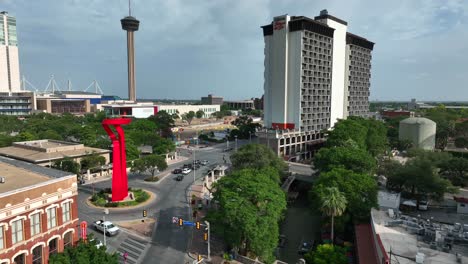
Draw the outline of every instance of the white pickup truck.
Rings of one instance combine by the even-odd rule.
[[[115,235],[119,233],[120,229],[111,222],[109,221],[97,220],[99,221],[94,221],[93,224],[94,228],[99,231],[106,234],[107,236],[111,236]]]

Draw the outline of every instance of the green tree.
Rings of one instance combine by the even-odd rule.
[[[262,169],[268,167],[274,168],[277,172],[277,174],[272,174],[272,176],[281,174],[288,168],[284,161],[277,156],[272,150],[265,146],[260,144],[247,144],[238,149],[235,153],[231,155],[231,159],[234,170],[239,170],[247,168]],[[273,179],[274,181],[279,182],[279,175],[278,178]]]
[[[203,110],[198,110],[196,113],[196,118],[200,119],[201,117],[202,119],[205,113]]]
[[[155,172],[159,170],[160,171],[164,171],[168,166],[165,160],[165,158],[159,155],[147,155],[142,158],[146,165],[148,169],[148,170],[154,178],[154,176]]]
[[[166,111],[162,110],[163,111],[160,111],[155,115],[148,117],[148,120],[155,122],[156,128],[159,132],[161,136],[166,137],[170,137],[172,134],[171,127],[172,129],[175,125],[174,117],[170,114],[169,115]]]
[[[196,115],[194,111],[189,111],[189,112],[182,115],[182,119],[188,122],[189,126],[190,125],[192,121],[195,116]]]
[[[376,166],[376,160],[366,151],[360,148],[355,147],[347,145],[349,146],[344,146],[328,148],[321,148],[315,156],[313,163],[315,168],[321,172],[331,171],[333,168],[340,167],[356,172],[361,173],[371,173],[375,170]],[[348,141],[348,145],[349,144],[354,141]]]
[[[345,196],[347,203],[347,212],[353,216],[356,220],[365,219],[369,216],[371,208],[377,207],[377,192],[378,190],[376,180],[371,176],[367,174],[357,173],[341,168],[335,168],[328,172],[322,173],[321,172],[310,192],[312,200],[313,209],[320,208],[320,199],[322,190],[326,187],[335,187]]]
[[[305,254],[304,258],[307,264],[347,264],[348,260],[346,256],[346,252],[345,248],[338,246],[330,244],[323,244],[318,246],[314,251]]]
[[[140,155],[140,152],[134,142],[129,138],[130,139],[126,139],[126,155],[127,161],[138,159]]]
[[[55,161],[52,165],[52,167],[57,169],[75,174],[79,174],[80,172],[80,164],[72,159],[68,157],[63,158],[63,159]]]
[[[145,161],[142,159],[135,159],[137,160],[133,160],[133,163],[131,168],[131,172],[134,173],[143,174],[147,169]]]
[[[170,152],[174,152],[176,148],[176,147],[173,141],[168,139],[162,138],[156,142],[152,145],[153,153],[156,154],[160,155],[164,155]]]
[[[334,242],[334,219],[336,216],[340,216],[345,212],[347,202],[346,198],[343,193],[340,192],[337,187],[323,187],[323,185],[320,185],[321,190],[316,190],[319,195],[320,203],[320,209],[323,213],[331,218],[331,239],[332,245]]]
[[[248,139],[250,135],[251,134],[255,134],[257,128],[261,126],[257,123],[253,123],[253,122],[252,118],[251,118],[246,115],[242,115],[231,123],[237,127],[239,131],[238,136],[238,138],[243,139]]]
[[[440,166],[440,174],[450,180],[453,185],[461,186],[464,187],[465,183],[468,179],[468,159],[463,158],[459,157],[453,157]]]
[[[358,147],[366,150],[366,141],[367,129],[364,125],[359,123],[357,120],[350,118],[343,120],[339,120],[334,126],[333,130],[329,131],[326,146],[328,147],[339,146],[343,146],[344,142],[348,141],[350,139],[357,143]]]
[[[0,134],[0,147],[4,147],[11,146],[14,141],[15,138],[11,136],[3,134]]]
[[[399,191],[408,191],[414,199],[416,199],[418,208],[420,200],[431,198],[437,200],[442,199],[445,193],[450,193],[455,191],[449,181],[440,177],[437,172],[435,165],[431,160],[426,157],[416,157],[405,163],[401,168],[389,175],[387,185],[391,189]]]
[[[106,247],[104,246],[97,248],[95,240],[89,239],[89,242],[85,243],[81,239],[76,247],[66,247],[63,252],[55,254],[50,255],[48,264],[119,264],[119,255],[116,253],[110,254],[106,253]]]
[[[134,161],[133,164],[131,171],[135,173],[143,173],[147,171],[151,173],[153,180],[155,176],[155,174],[158,170],[160,171],[164,171],[168,166],[163,156],[152,154],[154,155],[147,155],[141,158]]]
[[[459,137],[454,140],[455,147],[456,146],[458,148],[468,148],[468,139],[464,137]]]
[[[277,173],[275,169],[271,168],[258,169],[242,169],[234,172],[228,176],[220,179],[214,186],[213,200],[218,204],[218,209],[210,211],[207,218],[213,225],[214,232],[220,234],[229,245],[241,248],[245,252],[251,252],[264,261],[271,262],[275,259],[272,254],[277,245],[279,233],[279,222],[286,207],[286,196],[279,186],[277,182],[272,179],[280,176],[271,177],[271,174]]]
[[[35,140],[36,138],[36,137],[33,133],[29,132],[22,132],[20,133],[16,136],[15,141],[28,141]]]
[[[85,171],[89,169],[91,169],[105,165],[106,161],[106,158],[94,152],[84,157],[80,160],[81,169]]]
[[[49,129],[45,131],[39,133],[38,138],[41,139],[48,139],[59,140],[63,140],[62,136],[57,132],[51,129]]]

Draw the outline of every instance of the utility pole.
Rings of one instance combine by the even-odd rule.
[[[104,234],[104,246],[108,246],[106,244],[106,229],[105,220],[105,216],[103,216],[103,224],[104,230],[103,228],[104,232],[103,231]]]
[[[207,227],[206,230],[207,228],[207,235],[208,233],[207,241],[208,245],[207,252],[207,260],[209,261],[211,260],[210,253],[210,223],[207,221],[205,221],[205,223]]]

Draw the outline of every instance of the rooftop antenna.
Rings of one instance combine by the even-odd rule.
[[[131,16],[131,0],[128,1],[129,12],[129,16]]]

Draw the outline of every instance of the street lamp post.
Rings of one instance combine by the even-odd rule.
[[[249,143],[251,144],[252,143],[251,136],[251,131],[249,131]]]
[[[235,135],[235,149],[237,152],[237,135]]]

